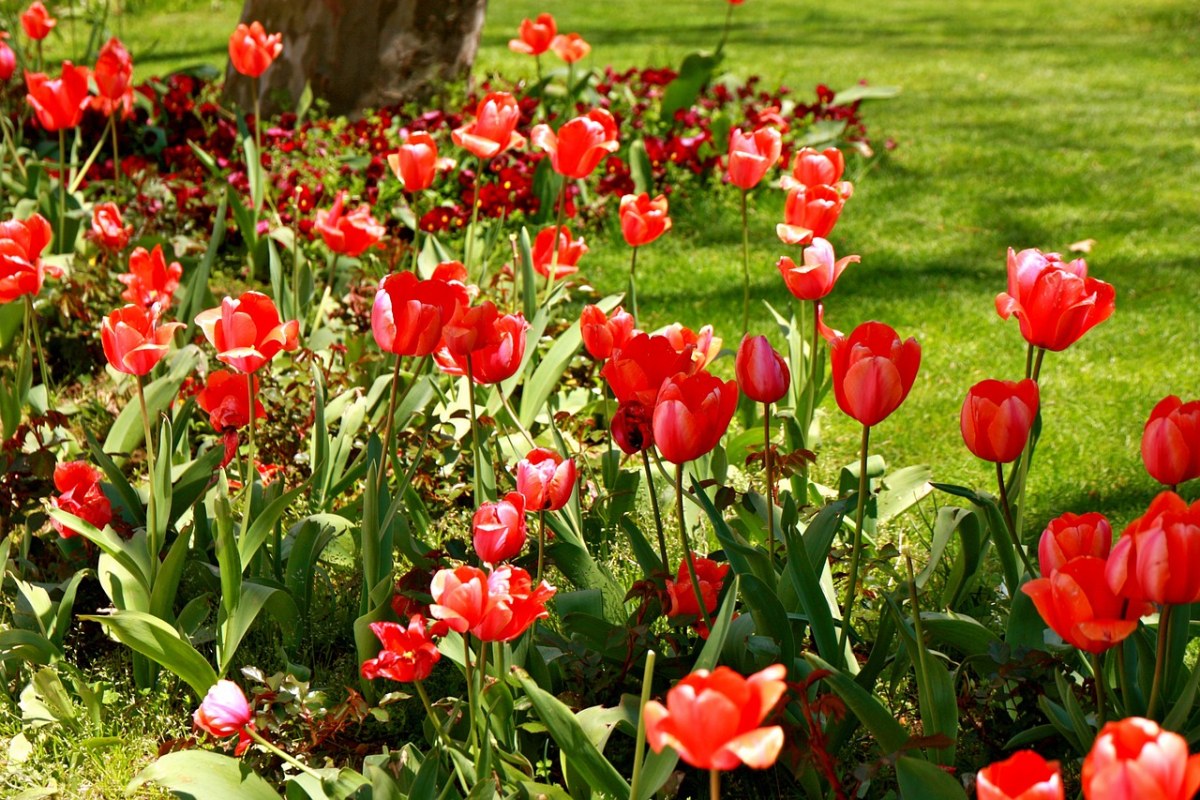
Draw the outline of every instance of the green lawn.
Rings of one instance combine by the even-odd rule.
[[[927,462],[941,480],[985,485],[991,473],[962,447],[956,421],[962,395],[971,383],[985,377],[1019,378],[1025,350],[1015,322],[1004,323],[994,314],[993,297],[1004,288],[1004,252],[1008,246],[1063,250],[1075,240],[1094,239],[1091,273],[1117,286],[1118,313],[1068,352],[1049,355],[1044,373],[1045,433],[1033,483],[1036,519],[1065,510],[1102,509],[1124,519],[1137,512],[1155,491],[1137,455],[1141,428],[1151,406],[1165,393],[1195,394],[1198,362],[1189,348],[1200,331],[1200,289],[1192,278],[1198,240],[1196,188],[1200,170],[1200,83],[1195,80],[1200,41],[1200,7],[1189,0],[1065,3],[1024,0],[876,0],[855,4],[813,4],[787,0],[752,0],[735,11],[726,67],[739,77],[757,73],[808,94],[818,81],[840,89],[861,79],[903,87],[899,99],[868,107],[865,115],[873,135],[895,137],[900,147],[861,183],[833,237],[838,253],[860,253],[864,263],[849,269],[829,303],[829,321],[845,331],[864,319],[877,318],[922,341],[923,369],[908,403],[877,430],[877,448],[892,464]],[[560,1],[492,3],[477,63],[479,73],[532,74],[532,60],[509,53],[506,46],[521,18],[552,7],[562,31],[578,30],[593,44],[592,65],[676,65],[687,51],[716,43],[727,6],[718,0],[662,0],[650,7],[640,0]],[[739,226],[734,194],[693,198],[675,204],[676,230],[642,254],[641,307],[651,325],[678,319],[694,327],[711,321],[733,346],[740,324]],[[219,64],[241,6],[232,1],[145,0],[117,21],[144,75],[200,61]],[[772,265],[785,251],[772,234],[783,202],[780,191],[759,190],[752,237],[755,295],[780,306],[789,298]],[[622,288],[628,250],[621,241],[594,242],[587,273],[602,291]],[[830,467],[852,460],[858,432],[833,412],[822,463]],[[769,331],[769,314],[756,304],[754,328]]]

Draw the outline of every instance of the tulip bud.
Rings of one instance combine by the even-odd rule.
[[[484,563],[497,564],[515,557],[522,551],[526,540],[525,498],[521,492],[510,492],[499,502],[486,502],[480,505],[473,517],[473,542],[476,552]]]
[[[790,374],[786,363],[780,354],[773,349],[765,336],[747,336],[742,341],[737,352],[735,363],[735,371],[739,389],[754,401],[764,403],[776,403],[786,395],[790,384]]]
[[[573,459],[563,457],[556,452],[543,448],[536,448],[517,464],[517,490],[525,499],[526,508],[531,511],[550,511],[562,509],[569,500],[575,485],[576,469]]]
[[[1057,762],[1048,762],[1032,750],[1023,750],[1016,753],[1008,759],[994,763],[979,771],[976,781],[977,800],[1063,800],[1064,794],[1060,769]]]
[[[1031,428],[1038,412],[1039,398],[1038,386],[1033,380],[1026,379],[1019,382],[992,380],[982,381],[969,388],[960,415],[960,428],[966,446],[977,458],[996,463],[1009,463],[1018,458],[1026,445]]]

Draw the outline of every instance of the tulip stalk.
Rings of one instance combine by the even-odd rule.
[[[1000,504],[1008,533],[1014,547],[1026,571],[1031,577],[1035,577],[1038,573],[1033,567],[1022,542],[1013,515],[1005,483],[1005,478],[1002,464],[997,461],[996,466]],[[1013,597],[1016,597],[1016,587],[1013,587]]]
[[[687,530],[686,517],[684,511],[683,492],[683,464],[677,464],[676,469],[676,498],[682,544],[693,592],[696,598],[700,617],[706,627],[711,628],[711,620],[699,585],[698,576]]]
[[[1156,719],[1168,655],[1167,653],[1169,641],[1169,627],[1173,609],[1172,605],[1167,604],[1162,606],[1159,616],[1155,666],[1146,715],[1151,719]]]
[[[59,252],[65,252],[65,227],[67,175],[66,168],[66,138],[64,128],[58,131],[59,137],[59,203],[58,236],[57,245]]]
[[[851,617],[856,594],[862,545],[862,529],[869,487],[868,472],[868,459],[870,427],[864,424],[861,445],[858,496],[854,534],[851,553],[850,572],[843,608],[842,623],[838,646],[839,654],[843,654],[847,643]]]
[[[709,771],[710,779],[710,796],[711,800],[719,800],[720,794],[720,771],[716,769],[712,769]]]
[[[743,337],[748,331],[750,299],[749,243],[748,230],[748,190],[743,190],[741,196],[742,240],[743,272],[744,280],[743,325]]]
[[[637,302],[636,281],[636,271],[638,247],[634,246],[632,250],[629,279],[629,293],[630,303],[634,319],[640,319]]]
[[[775,532],[773,508],[774,502],[774,485],[772,469],[772,443],[770,426],[771,418],[771,403],[764,403],[764,457],[765,479],[766,509],[768,525],[768,553],[773,560],[775,551]]]
[[[397,409],[412,390],[430,357],[424,356],[415,369],[411,378],[401,393],[397,389],[400,377],[401,357],[397,354],[393,371],[388,413],[383,440],[384,452],[383,463],[380,470],[380,489],[386,484],[387,472],[393,450],[394,421]]]
[[[639,704],[638,724],[636,733],[634,761],[630,787],[630,800],[636,800],[641,796],[639,791],[641,783],[646,741],[646,728],[644,716],[644,709],[650,698],[656,655],[655,650],[649,650],[646,655],[646,665],[644,671],[642,689]]]
[[[646,475],[650,500],[656,526],[656,531],[663,568],[669,573],[670,566],[660,508],[653,477],[648,449],[642,449],[643,463]]]
[[[121,183],[122,170],[119,155],[119,137],[116,119],[116,109],[110,119],[111,141],[112,145],[115,188],[119,194]]]
[[[472,440],[472,454],[474,459],[473,470],[473,487],[475,502],[478,504],[483,496],[480,469],[482,451],[479,433],[474,392],[475,388],[471,356],[468,352],[466,358],[468,399]]]
[[[244,478],[245,503],[243,517],[243,535],[249,530],[252,509],[253,489],[255,470],[254,463],[256,444],[255,430],[256,432],[257,384],[253,373],[251,373],[248,382],[249,405],[248,444],[246,467]]]
[[[482,157],[476,156],[476,168],[474,184],[474,192],[471,216],[464,244],[464,255],[463,259],[465,269],[469,275],[472,264],[473,244],[475,236],[478,217],[478,211],[481,204],[481,198],[483,163]],[[483,283],[481,277],[479,283]]]
[[[47,395],[47,400],[49,403],[51,388],[45,356],[42,346],[36,311],[33,302],[33,297],[29,294],[24,294],[26,337],[27,342],[31,342],[37,356],[42,384],[44,385]]]
[[[260,746],[311,777],[319,781],[323,780],[322,775],[318,772],[271,743],[258,733],[253,727],[247,726],[243,731]]]
[[[1091,658],[1094,677],[1098,729],[1104,726],[1106,717],[1104,683],[1103,671],[1100,654],[1096,653],[1092,653]]]
[[[147,539],[151,556],[150,565],[152,573],[156,572],[162,543],[157,541],[158,530],[154,483],[155,479],[155,460],[152,430],[143,385],[143,376],[139,375],[136,379],[137,392],[143,425],[143,431],[145,442],[149,490],[147,509]]]
[[[730,2],[727,7],[727,11],[722,36],[716,49],[716,54],[721,54],[727,42],[731,27],[732,16],[734,4]]]
[[[545,511],[540,509],[538,513],[539,523],[538,548],[538,556],[536,577],[535,584],[540,584],[542,580],[544,561],[544,554],[546,534]]]
[[[567,190],[567,180],[566,176],[560,176],[562,180],[557,207],[551,258],[551,262],[548,270],[546,286],[546,302],[549,302],[556,276],[559,254],[559,245],[561,237],[562,223],[565,210],[565,205]]]

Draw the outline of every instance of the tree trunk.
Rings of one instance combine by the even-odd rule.
[[[488,0],[245,0],[242,22],[260,21],[269,33],[283,32],[283,53],[261,77],[264,109],[291,110],[309,82],[314,97],[326,100],[332,113],[350,114],[363,109],[422,99],[429,95],[438,82],[465,78],[474,62]],[[254,81],[236,73],[227,65],[225,96],[245,108],[253,108]]]

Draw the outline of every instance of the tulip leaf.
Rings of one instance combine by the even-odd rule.
[[[65,527],[75,531],[92,543],[122,566],[140,585],[145,591],[149,591],[149,566],[143,547],[137,547],[137,539],[123,540],[107,526],[102,531],[74,515],[53,507],[48,512],[51,518],[58,521]]]
[[[806,617],[819,653],[825,658],[844,664],[844,655],[839,651],[838,636],[829,602],[821,588],[819,573],[814,570],[807,547],[807,540],[802,539],[792,528],[783,531],[788,554],[788,569],[791,576],[791,582]],[[833,514],[829,519],[835,518],[840,521],[841,514]],[[822,558],[821,565],[822,571],[826,563]],[[809,529],[813,530],[816,519]]]
[[[533,264],[531,239],[527,227],[522,226],[519,238],[519,246],[521,277],[521,288],[523,313],[526,319],[531,319],[535,316],[538,306],[536,275]]]
[[[219,678],[206,659],[172,627],[164,621],[147,613],[128,610],[119,610],[109,615],[80,615],[81,619],[97,622],[106,628],[122,643],[174,673],[192,688],[201,699]]]
[[[227,187],[226,192],[221,195],[213,220],[214,227],[206,248],[204,259],[186,275],[179,291],[179,319],[186,322],[187,327],[181,341],[191,341],[195,338],[196,330],[195,317],[202,311],[215,305],[209,284],[209,278],[225,236],[228,199],[229,193],[233,191],[232,187]]]
[[[171,402],[178,397],[179,390],[185,379],[194,372],[201,356],[199,348],[194,345],[187,345],[170,357],[170,366],[167,374],[149,383],[145,388],[147,412],[152,419],[156,419],[167,410]],[[104,444],[104,452],[111,454],[129,455],[144,439],[143,426],[139,404],[134,402],[125,405],[110,429]]]
[[[630,144],[628,156],[631,176],[637,193],[651,193],[655,186],[652,164],[647,151],[644,139],[638,138]]]
[[[963,787],[956,779],[933,763],[905,755],[897,760],[897,775],[900,788],[901,800],[966,800],[967,796]]]
[[[677,77],[666,86],[663,96],[660,112],[662,119],[672,119],[676,111],[692,106],[703,88],[711,80],[713,72],[720,59],[719,55],[708,52],[698,51],[687,54],[680,66]],[[726,143],[717,143],[723,147]]]
[[[896,86],[875,86],[863,84],[857,84],[836,93],[830,104],[843,106],[870,99],[890,99],[899,95],[901,89]]]
[[[952,647],[968,656],[983,656],[988,654],[993,647],[1001,644],[1001,640],[996,634],[973,618],[952,613],[922,612],[921,616],[923,628],[934,641],[940,642]]]
[[[170,753],[161,757],[144,769],[131,781],[125,791],[130,794],[147,783],[154,783],[168,790],[174,795],[185,800],[208,800],[212,798],[238,798],[242,800],[280,800],[280,796],[267,781],[255,773],[245,761],[206,750],[193,749]]]
[[[760,584],[773,594],[777,590],[778,578],[770,559],[764,551],[752,546],[729,526],[720,511],[718,511],[698,481],[692,477],[692,492],[706,514],[734,572],[739,575],[752,575],[758,578]]]

